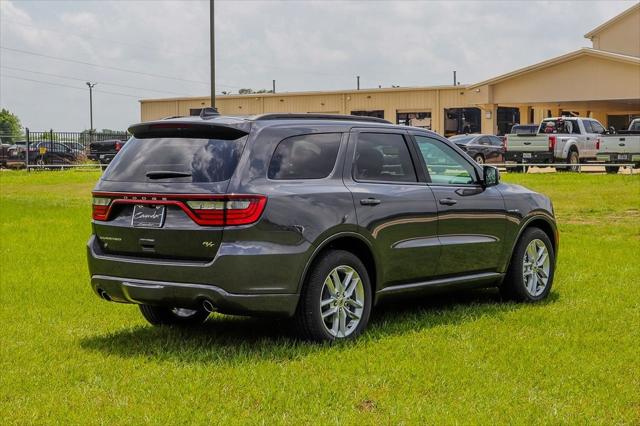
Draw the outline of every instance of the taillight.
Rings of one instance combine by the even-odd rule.
[[[502,137],[502,143],[504,150],[507,150],[508,139],[506,135]]]
[[[237,194],[208,196],[203,194],[152,194],[110,193],[94,192],[93,219],[104,221],[109,219],[112,206],[119,204],[140,204],[163,205],[173,205],[183,210],[195,223],[205,226],[217,226],[246,225],[256,222],[260,217],[266,204],[267,198],[261,195],[241,195]]]
[[[116,152],[120,150],[122,148],[123,144],[120,142],[116,142],[115,145],[115,150]]]
[[[92,216],[94,220],[100,220],[102,221],[107,220],[107,216],[109,211],[109,209],[111,202],[111,198],[103,197],[95,197],[94,195],[92,206]]]
[[[551,136],[549,136],[548,143],[549,152],[550,151],[554,151],[555,149],[557,139],[555,135]]]

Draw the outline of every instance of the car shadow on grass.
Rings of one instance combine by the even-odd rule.
[[[535,305],[528,305],[503,302],[495,289],[480,290],[398,299],[378,305],[372,315],[368,330],[354,342],[345,342],[333,345],[309,343],[296,338],[291,320],[268,318],[254,318],[214,315],[203,325],[189,328],[159,327],[140,325],[107,334],[83,338],[80,342],[82,349],[102,352],[109,355],[150,358],[158,361],[202,363],[240,364],[261,361],[281,361],[294,360],[322,351],[342,351],[355,346],[366,345],[393,335],[400,335],[432,328],[469,322],[482,317],[499,317],[527,306],[542,307],[556,301],[559,297],[557,292],[552,292],[546,301]]]

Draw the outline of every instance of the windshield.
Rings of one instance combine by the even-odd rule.
[[[181,183],[200,182],[218,182],[230,179],[235,170],[246,141],[247,135],[235,140],[166,137],[168,138],[150,138],[140,139],[133,137],[124,146],[104,174],[103,179],[109,181],[132,182],[177,182]]]

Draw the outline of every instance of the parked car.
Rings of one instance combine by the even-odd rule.
[[[513,133],[506,136],[505,143],[505,160],[520,163],[524,161],[532,163],[565,163],[570,165],[569,170],[577,171],[579,163],[588,160],[596,160],[596,144],[598,137],[606,132],[604,128],[598,121],[589,118],[573,117],[557,117],[544,119],[541,123],[536,135]]]
[[[449,140],[454,143],[471,157],[479,164],[490,163],[502,163],[504,160],[504,148],[502,138],[494,135],[474,134],[468,135],[459,135],[450,137]]]
[[[373,306],[391,296],[416,294],[448,288],[498,287],[506,297],[531,303],[546,298],[552,286],[559,240],[552,205],[547,197],[519,186],[501,183],[497,168],[479,165],[453,143],[429,130],[394,125],[378,118],[314,114],[268,114],[246,118],[228,117],[210,113],[199,117],[177,118],[137,124],[128,128],[133,137],[111,163],[93,190],[92,234],[88,242],[88,260],[92,289],[104,300],[137,304],[147,321],[155,325],[185,325],[202,323],[211,312],[248,315],[280,315],[294,318],[303,337],[321,342],[357,337],[365,329]]]
[[[510,133],[515,134],[519,134],[534,135],[538,132],[539,124],[532,123],[534,124],[515,124],[511,129]]]
[[[97,161],[102,164],[109,164],[126,143],[126,141],[114,139],[91,142],[89,146],[89,153],[88,157],[90,160]]]
[[[601,136],[598,140],[596,145],[597,149],[597,160],[605,162],[612,165],[605,166],[607,173],[618,173],[620,167],[614,164],[631,163],[635,163],[635,167],[640,167],[640,118],[635,118],[630,124],[628,130],[621,130],[615,133]]]
[[[34,141],[29,143],[29,164],[38,165],[49,165],[72,164],[83,158],[83,153],[73,149],[62,143],[53,141]],[[26,148],[26,143],[19,142],[11,146],[8,150],[9,155],[7,160],[16,163],[25,163],[27,146]]]
[[[0,143],[0,167],[7,167],[8,151],[11,145],[9,144],[2,143],[1,145]]]

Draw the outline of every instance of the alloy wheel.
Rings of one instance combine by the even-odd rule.
[[[355,331],[363,314],[365,303],[365,296],[364,285],[359,275],[355,269],[346,265],[340,265],[333,269],[324,280],[319,302],[323,325],[328,333],[337,338],[343,338],[348,336]]]
[[[541,239],[533,239],[528,245],[523,258],[523,280],[527,291],[531,296],[536,297],[542,294],[548,285],[551,267],[548,248]]]

